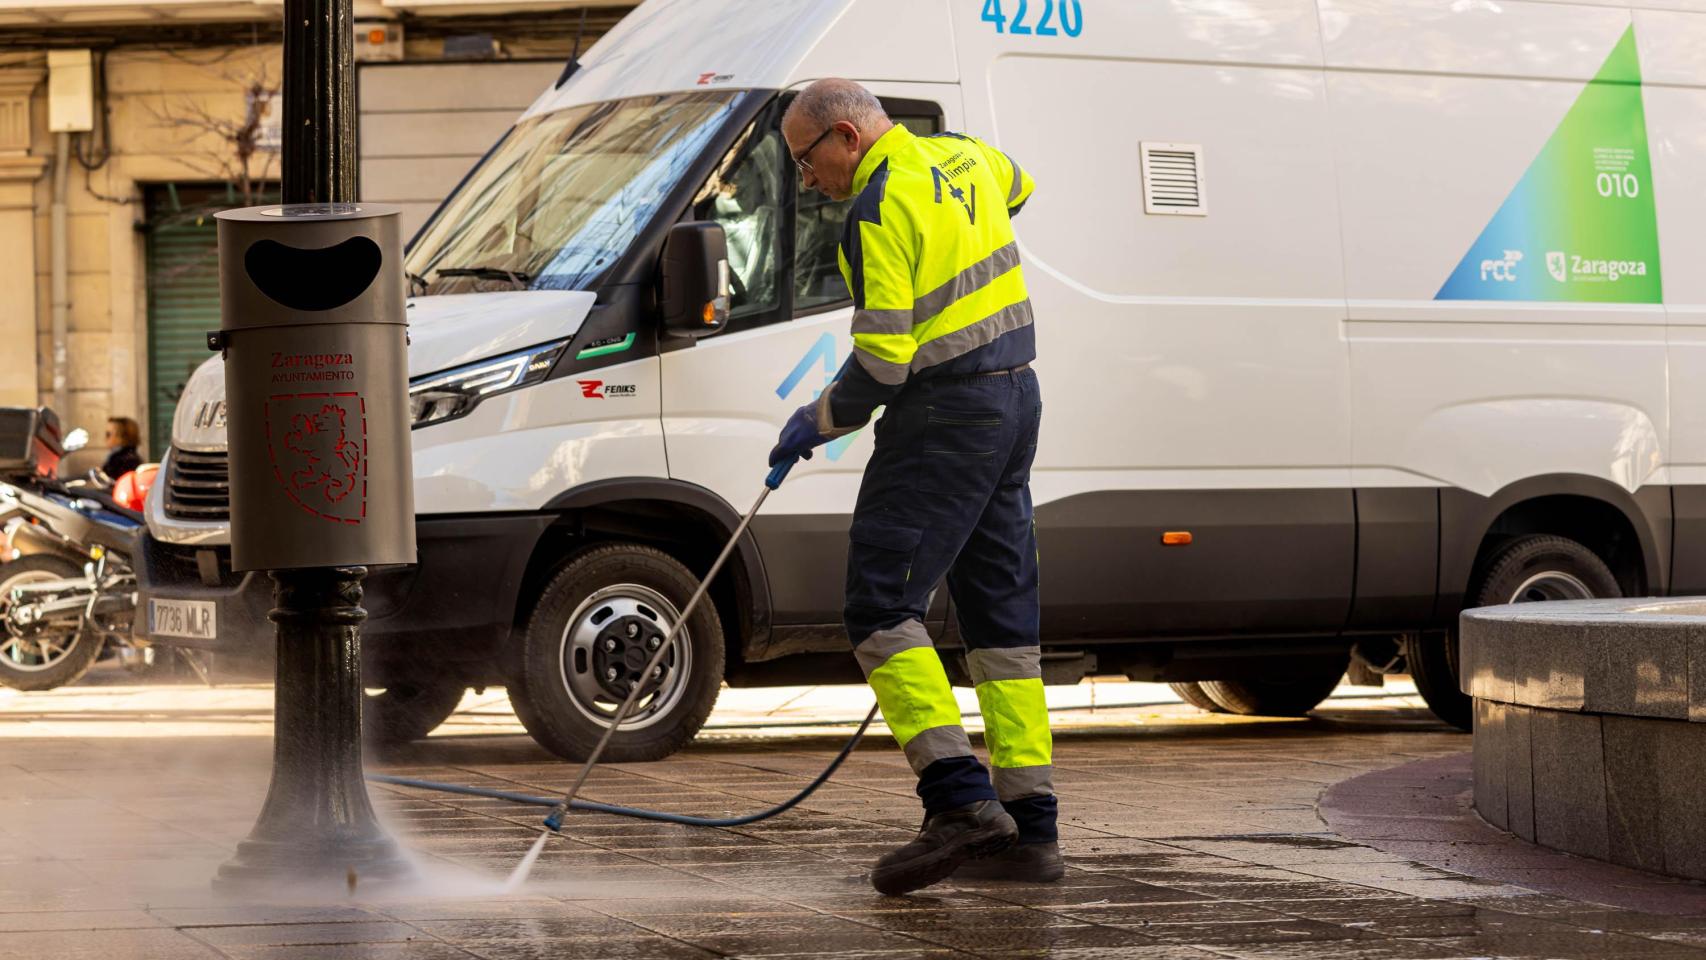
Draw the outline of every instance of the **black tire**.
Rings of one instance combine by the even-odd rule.
[[[1466,600],[1466,608],[1545,600],[1620,597],[1623,592],[1611,570],[1596,554],[1578,542],[1555,535],[1527,535],[1512,540],[1494,551],[1472,582]],[[1411,641],[1407,649],[1408,670],[1422,698],[1439,719],[1467,732],[1472,729],[1473,700],[1461,691],[1457,633],[1454,625],[1450,633],[1425,635]]]
[[[1167,685],[1183,700],[1187,703],[1209,713],[1226,713],[1226,709],[1212,699],[1202,688],[1200,682],[1171,682]]]
[[[634,681],[653,647],[698,586],[698,581],[684,565],[659,549],[620,542],[594,547],[576,556],[552,576],[535,603],[523,631],[517,670],[507,689],[521,723],[541,746],[570,761],[584,761],[600,739],[627,683]],[[655,679],[604,752],[601,762],[651,761],[665,758],[691,741],[709,715],[720,690],[724,669],[724,635],[715,606],[707,597],[693,613],[665,662],[663,676]]]
[[[1300,668],[1284,675],[1270,678],[1203,681],[1200,685],[1204,693],[1227,713],[1250,716],[1303,716],[1326,699],[1343,679],[1349,661],[1348,657]]]
[[[455,712],[467,689],[467,684],[459,679],[432,678],[423,680],[403,679],[390,682],[381,690],[368,692],[364,697],[362,709],[363,732],[368,742],[381,746],[401,745],[425,738]]]
[[[63,654],[51,658],[47,666],[40,667],[22,662],[40,655],[26,652],[25,645],[37,650],[31,636],[14,637],[9,626],[0,626],[0,684],[19,690],[32,691],[50,690],[76,681],[86,673],[99,656],[104,646],[104,639],[98,631],[83,628],[79,617],[76,627],[67,626],[46,634],[58,641]],[[73,578],[82,575],[81,567],[69,560],[52,554],[32,554],[0,565],[0,620],[8,616],[10,585],[31,580]]]

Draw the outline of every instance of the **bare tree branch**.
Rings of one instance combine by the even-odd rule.
[[[246,205],[253,205],[258,182],[268,179],[275,159],[273,151],[260,149],[265,116],[279,93],[279,84],[272,80],[267,64],[262,62],[257,69],[240,72],[227,68],[218,72],[218,77],[228,85],[238,87],[244,94],[243,114],[236,118],[214,113],[204,103],[188,99],[176,104],[167,103],[158,109],[149,108],[159,126],[186,131],[182,142],[188,148],[209,135],[221,142],[217,153],[188,150],[177,159],[200,173],[217,178],[234,187]],[[260,170],[256,176],[257,153]]]

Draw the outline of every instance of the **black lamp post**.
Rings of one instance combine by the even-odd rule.
[[[272,570],[276,603],[268,618],[276,625],[275,747],[271,786],[256,824],[231,861],[222,866],[214,885],[225,889],[283,882],[350,882],[396,879],[412,872],[397,846],[376,819],[363,779],[361,713],[363,695],[360,644],[364,566],[347,565]],[[350,0],[284,0],[282,172],[284,204],[352,204],[357,198],[357,148],[353,82],[353,20]]]

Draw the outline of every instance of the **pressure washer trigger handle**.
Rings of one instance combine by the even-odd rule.
[[[797,460],[790,458],[779,463],[771,469],[765,480],[766,486],[772,490],[777,490]]]

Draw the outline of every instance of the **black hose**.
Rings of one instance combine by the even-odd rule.
[[[571,809],[612,814],[654,821],[704,827],[732,827],[745,825],[775,817],[804,801],[828,780],[857,746],[878,713],[878,705],[873,705],[863,722],[828,766],[809,784],[794,796],[780,804],[754,814],[723,818],[699,817],[600,803],[577,799],[570,802]],[[545,807],[557,807],[561,802],[561,797],[545,797],[438,782],[369,773],[365,778],[371,782],[430,790],[447,793],[489,798]]]
[[[860,742],[879,711],[880,705],[874,703],[867,715],[836,756],[814,780],[793,797],[774,807],[749,815],[723,818],[699,817],[572,799],[568,805],[570,809],[611,814],[652,821],[707,827],[732,827],[745,825],[775,817],[801,803],[827,782]],[[461,795],[482,797],[557,809],[562,805],[562,798],[539,796],[379,774],[367,774],[366,781]],[[943,633],[953,614],[951,594],[946,605]],[[558,830],[554,812],[545,823],[553,830]],[[781,479],[773,471],[772,475],[778,485]],[[787,475],[784,467],[780,475]]]

